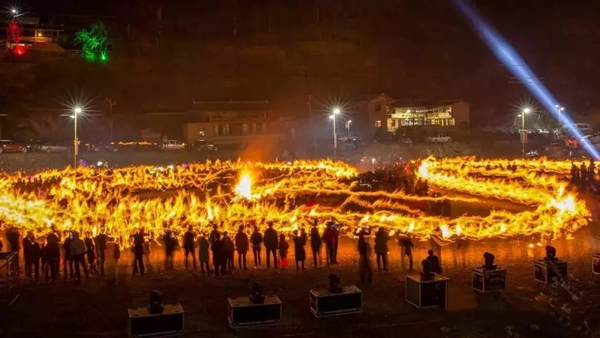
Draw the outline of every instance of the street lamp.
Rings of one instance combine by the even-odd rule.
[[[519,116],[521,117],[522,121],[521,137],[522,149],[522,156],[525,157],[525,145],[527,134],[527,132],[525,128],[525,115],[531,112],[531,109],[529,108],[525,108]]]
[[[554,106],[557,109],[558,113],[558,118],[559,128],[562,127],[562,112],[566,109],[558,104]]]
[[[74,166],[75,170],[77,168],[78,156],[78,147],[77,126],[77,116],[83,112],[83,109],[80,107],[74,107],[73,111],[73,115],[71,116],[74,120]]]
[[[347,131],[349,139],[351,137],[350,128],[350,126],[352,122],[351,120],[348,120],[346,124]]]
[[[336,159],[337,153],[337,142],[336,123],[336,115],[340,114],[341,112],[342,111],[338,108],[334,108],[332,111],[332,115],[330,115],[330,117],[333,121],[333,127],[334,147],[334,159]]]

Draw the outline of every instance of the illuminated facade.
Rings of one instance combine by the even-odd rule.
[[[427,104],[399,106],[392,107],[391,112],[387,119],[387,130],[394,133],[398,128],[407,127],[469,127],[469,104],[462,100],[457,101],[444,101],[432,104]]]

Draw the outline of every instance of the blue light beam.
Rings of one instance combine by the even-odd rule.
[[[470,4],[468,0],[454,0],[455,4],[460,11],[471,23],[482,39],[494,54],[528,89],[547,110],[552,113],[557,120],[559,119],[559,113],[556,107],[557,101],[543,84],[539,80],[525,62],[508,42],[485,21]],[[563,112],[559,122],[563,122],[569,131],[578,139],[589,154],[596,160],[600,160],[600,155],[598,151],[584,136],[577,126],[574,125],[573,121],[569,115]]]

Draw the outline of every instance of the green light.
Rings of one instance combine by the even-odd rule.
[[[81,45],[82,51],[81,51],[83,58],[90,62],[98,61],[104,64],[109,60],[107,48],[107,31],[105,25],[101,22],[92,25],[89,30],[83,29],[76,33],[75,42],[76,43]]]

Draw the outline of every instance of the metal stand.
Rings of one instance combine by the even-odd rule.
[[[18,297],[19,283],[18,257],[16,252],[0,252],[0,303],[6,308],[13,304]]]

